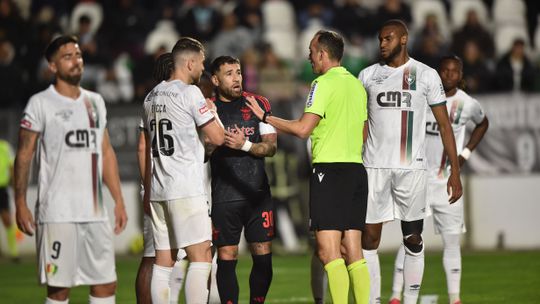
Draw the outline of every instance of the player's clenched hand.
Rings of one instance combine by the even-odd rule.
[[[253,96],[247,96],[246,98],[247,102],[246,104],[252,111],[255,115],[257,117],[262,120],[263,116],[265,112],[260,106],[257,101]]]
[[[27,206],[23,204],[23,206],[18,207],[16,211],[16,219],[19,230],[28,235],[31,236],[34,234],[35,227],[35,223],[31,212]]]
[[[242,131],[237,125],[235,125],[235,129],[232,131],[225,130],[225,145],[230,148],[240,150],[244,144],[246,139],[243,132]]]
[[[449,196],[449,200],[450,204],[454,203],[455,202],[462,196],[462,186],[459,174],[451,173],[449,177],[447,185],[447,189]]]
[[[125,228],[127,224],[128,219],[124,204],[123,202],[117,202],[115,206],[114,212],[115,214],[115,227],[114,231],[116,235],[122,232]]]

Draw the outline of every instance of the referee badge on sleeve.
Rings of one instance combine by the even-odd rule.
[[[315,81],[312,86],[306,103],[306,107],[308,108],[312,106],[313,104],[313,99],[317,86],[317,81]]]

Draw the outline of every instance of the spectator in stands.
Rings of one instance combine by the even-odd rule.
[[[4,39],[0,41],[0,82],[3,88],[2,93],[0,95],[0,108],[7,108],[20,105],[22,106],[24,96],[23,89],[23,82],[22,69],[14,62],[14,58],[17,54],[13,45],[10,41]]]
[[[100,35],[103,35],[111,48],[112,54],[119,54],[123,52],[128,52],[134,59],[140,59],[143,55],[143,43],[147,34],[149,27],[146,22],[147,18],[144,10],[139,6],[135,0],[121,0],[117,1],[103,1],[105,16]]]
[[[334,25],[348,40],[353,41],[363,40],[366,38],[374,37],[377,30],[373,23],[373,16],[369,9],[368,9],[362,5],[360,0],[345,0],[343,6],[336,9],[334,19]]]
[[[323,0],[314,0],[309,2],[305,9],[301,10],[298,15],[298,21],[300,29],[304,29],[314,20],[318,20],[324,26],[328,27],[332,25],[333,15],[333,10],[331,6]]]
[[[463,58],[464,56],[464,49],[467,41],[474,40],[476,44],[482,46],[481,51],[486,58],[493,59],[495,52],[495,47],[493,37],[484,27],[480,22],[477,14],[475,10],[470,10],[467,14],[467,18],[465,23],[462,28],[454,33],[452,40],[452,44],[451,48],[452,52]]]
[[[447,45],[443,35],[440,30],[437,20],[437,16],[434,14],[428,14],[425,19],[424,26],[418,31],[413,52],[416,59],[437,70],[439,61],[442,56],[446,51]]]
[[[530,92],[534,90],[534,88],[536,73],[534,66],[526,55],[525,50],[525,43],[523,39],[519,38],[514,41],[512,47],[498,62],[496,68],[496,84],[495,89],[502,91],[519,91]]]
[[[261,0],[243,0],[245,1],[240,1],[234,10],[234,14],[238,17],[238,24],[245,27],[249,29],[256,35],[262,32],[263,21],[263,17],[261,7]]]
[[[126,54],[120,56],[100,70],[97,76],[96,91],[102,95],[106,103],[130,103],[133,99],[134,91],[131,73],[127,67],[128,55]]]
[[[375,16],[375,28],[378,29],[387,21],[391,19],[398,19],[404,21],[408,26],[412,20],[411,10],[409,5],[405,3],[401,0],[385,0],[384,4],[379,7]]]
[[[249,48],[254,44],[255,38],[251,31],[242,25],[238,25],[238,21],[236,15],[230,12],[223,17],[223,23],[220,31],[212,42],[212,46],[210,50],[211,54],[211,57],[216,57],[224,55],[228,55],[233,57],[238,58]]]
[[[197,0],[194,4],[181,19],[179,29],[182,36],[188,36],[199,40],[204,43],[212,40],[216,36],[220,29],[222,22],[222,18],[221,14],[214,5],[215,0]]]
[[[18,9],[13,0],[0,0],[0,32],[1,38],[6,38],[10,40],[13,46],[18,52],[19,49],[25,41],[24,40],[26,37],[26,25],[19,12]]]
[[[259,88],[258,92],[274,102],[273,107],[275,109],[281,107],[275,103],[289,102],[294,98],[296,85],[293,72],[291,70],[284,61],[279,58],[270,44],[266,44],[261,47],[261,60],[258,68],[259,72]]]
[[[468,92],[472,94],[481,93],[485,93],[491,89],[492,89],[492,72],[489,68],[486,60],[479,46],[475,40],[470,40],[465,42],[464,48],[463,65],[463,78],[465,81]]]

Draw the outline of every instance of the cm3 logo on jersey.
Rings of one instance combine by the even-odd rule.
[[[80,129],[78,130],[72,130],[66,133],[65,138],[65,142],[68,147],[75,148],[97,148],[97,141],[96,143],[97,137],[96,130],[92,129]]]
[[[409,92],[391,91],[388,92],[382,92],[377,95],[376,99],[379,106],[383,107],[406,108],[411,108],[411,98],[412,96]]]

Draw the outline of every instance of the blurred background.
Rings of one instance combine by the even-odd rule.
[[[473,154],[463,175],[468,229],[464,242],[470,249],[540,249],[540,224],[536,217],[540,212],[540,50],[539,2],[532,0],[333,0],[222,0],[190,0],[184,1],[148,0],[86,1],[46,0],[0,0],[0,136],[16,147],[19,119],[29,97],[49,85],[53,78],[42,55],[49,41],[58,34],[78,35],[85,63],[82,87],[102,93],[108,107],[108,129],[119,161],[123,192],[130,220],[127,230],[116,239],[116,249],[120,254],[141,250],[139,184],[136,160],[136,145],[142,100],[155,84],[151,78],[154,61],[160,54],[170,50],[180,36],[191,36],[205,43],[209,63],[216,56],[226,54],[241,58],[245,90],[266,96],[270,100],[275,115],[294,119],[301,115],[310,83],[315,77],[307,60],[309,42],[316,31],[323,28],[337,30],[347,39],[343,66],[356,76],[362,68],[378,61],[377,29],[388,19],[397,18],[406,22],[410,30],[409,53],[416,59],[436,68],[439,57],[453,52],[463,58],[465,90],[482,103],[490,121],[490,128],[484,140]],[[305,142],[287,135],[279,136],[279,152],[267,161],[267,171],[271,180],[273,196],[277,204],[278,248],[284,252],[305,252],[308,247],[307,197],[309,165]],[[400,234],[398,225],[390,223],[383,234],[381,250],[397,248]],[[425,238],[429,249],[441,248],[440,238],[434,236],[430,218],[426,221]],[[22,254],[35,253],[34,240],[19,233],[17,239]],[[6,251],[5,234],[0,226],[0,254]],[[34,204],[36,192],[35,183],[29,188],[29,204]]]

